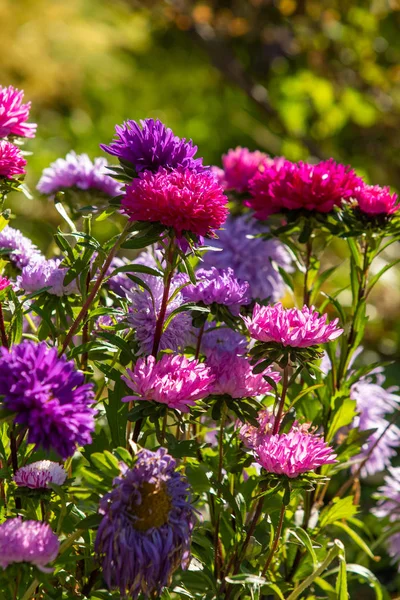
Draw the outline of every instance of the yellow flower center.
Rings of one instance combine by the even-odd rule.
[[[167,522],[169,513],[172,506],[170,496],[168,495],[165,483],[155,484],[145,482],[140,486],[141,504],[132,503],[131,507],[132,511],[136,518],[134,522],[134,528],[140,531],[145,531],[153,527],[159,528]]]

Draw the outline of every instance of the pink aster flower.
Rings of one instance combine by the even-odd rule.
[[[7,278],[3,277],[0,274],[0,292],[2,291],[11,285],[11,283]]]
[[[33,520],[24,521],[19,517],[8,519],[0,525],[0,565],[4,570],[11,564],[16,563],[27,562],[34,565],[43,572],[47,573],[52,571],[46,565],[51,562],[57,557],[59,549],[59,540],[47,523]]]
[[[255,210],[255,217],[264,220],[271,214],[285,210],[304,210],[325,213],[332,211],[335,206],[340,206],[343,200],[346,200],[353,196],[356,188],[363,185],[363,182],[349,166],[345,166],[330,159],[314,165],[302,162],[294,163],[287,161],[276,161],[254,177],[250,183],[250,190],[252,197],[248,202],[249,206]]]
[[[390,215],[397,211],[400,207],[398,203],[398,197],[396,193],[391,194],[389,187],[381,187],[377,185],[373,186],[369,185],[362,185],[355,191],[354,198],[357,200],[359,209],[364,213],[371,216],[382,215]]]
[[[292,347],[309,347],[335,340],[343,333],[343,329],[337,328],[338,318],[328,324],[326,313],[322,316],[312,307],[305,306],[300,310],[296,308],[285,309],[280,302],[272,306],[265,306],[255,305],[252,317],[243,317],[252,338],[264,342],[273,342]]]
[[[229,352],[223,352],[213,351],[207,359],[207,363],[215,377],[211,393],[214,395],[229,395],[233,398],[238,398],[251,397],[268,394],[273,387],[263,378],[266,376],[277,382],[281,379],[280,375],[269,367],[259,374],[253,374],[253,367],[245,356],[236,355]]]
[[[257,173],[261,171],[263,166],[267,166],[272,161],[267,154],[257,151],[252,152],[248,149],[239,146],[234,149],[230,149],[227,154],[222,156],[222,160],[224,176],[224,185],[225,189],[233,189],[240,193],[247,191],[249,182]]]
[[[257,417],[258,427],[250,424],[245,424],[241,426],[239,433],[239,437],[245,446],[251,449],[253,449],[261,445],[265,437],[271,436],[275,423],[275,417],[271,411],[267,409],[264,409],[259,412]],[[299,432],[306,434],[310,432],[312,425],[311,423],[299,423],[296,419],[293,423],[290,429],[290,433]]]
[[[26,173],[24,168],[27,163],[23,157],[21,151],[12,143],[6,140],[0,140],[0,178],[2,177],[10,179],[12,176]]]
[[[197,172],[189,169],[179,168],[171,172],[161,167],[158,172],[154,174],[148,171],[142,173],[127,186],[125,195],[122,199],[122,208],[131,220],[157,222],[174,229],[179,238],[185,230],[201,236],[212,236],[214,230],[219,229],[226,219],[228,213],[227,200],[222,188],[210,172]]]
[[[322,465],[335,463],[336,456],[331,449],[319,435],[297,431],[292,431],[286,434],[268,435],[264,437],[261,444],[256,447],[254,451],[257,462],[268,472],[283,475],[293,479],[301,474],[314,470]]]
[[[164,354],[160,361],[156,362],[156,359],[152,356],[138,360],[133,370],[127,369],[128,377],[122,378],[135,395],[129,396],[122,399],[125,403],[132,400],[142,400],[153,401],[164,404],[173,409],[177,409],[183,412],[188,412],[190,406],[195,406],[195,401],[206,398],[210,393],[214,377],[209,368],[196,360],[189,360],[181,355]]]
[[[18,487],[27,487],[33,489],[37,489],[48,488],[48,484],[53,483],[57,485],[63,485],[67,477],[67,473],[63,467],[57,463],[49,460],[40,460],[20,468],[14,476],[14,481]]]
[[[0,138],[9,136],[10,135],[33,138],[35,135],[37,125],[32,123],[26,123],[31,107],[31,103],[22,104],[24,92],[17,89],[11,86],[5,87],[0,86]]]

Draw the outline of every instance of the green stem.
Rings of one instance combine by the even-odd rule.
[[[221,497],[221,492],[220,488],[222,480],[223,456],[223,441],[227,407],[224,401],[222,408],[219,436],[219,453],[217,477],[218,485],[217,495],[218,501],[215,506],[217,514],[216,513],[214,536],[214,568],[215,578],[219,580],[220,562],[221,558],[219,552],[219,539],[220,517],[220,510],[219,501]]]
[[[0,337],[3,348],[4,347],[8,349],[9,348],[9,344],[6,332],[5,325],[4,316],[2,307],[2,303],[0,301]]]
[[[274,555],[278,546],[282,531],[283,522],[286,508],[286,504],[282,503],[278,524],[276,529],[272,547],[262,572],[262,577],[264,577],[269,568]]]
[[[304,279],[303,303],[303,304],[308,306],[310,301],[311,290],[308,289],[308,280],[310,265],[312,254],[312,236],[310,236],[306,244],[305,268]]]
[[[153,345],[151,354],[156,358],[158,351],[163,329],[164,322],[168,305],[169,296],[171,283],[174,271],[175,251],[174,238],[172,238],[168,248],[166,259],[167,264],[166,269],[164,285],[164,290],[159,314],[156,323]]]
[[[290,369],[289,365],[285,365],[283,372],[283,376],[282,387],[281,399],[279,403],[278,410],[277,414],[275,418],[274,423],[272,434],[274,435],[278,433],[280,428],[283,411],[288,387],[289,377],[289,369]]]

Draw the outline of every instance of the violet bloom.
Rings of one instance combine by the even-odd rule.
[[[384,477],[384,485],[378,489],[379,496],[379,500],[376,507],[371,511],[380,519],[389,518],[390,523],[400,522],[400,467],[388,467],[389,474]],[[396,533],[387,538],[387,545],[389,554],[392,558],[395,564],[396,562],[400,571],[400,533]]]
[[[312,307],[304,306],[302,310],[296,308],[284,309],[281,303],[271,306],[265,306],[255,305],[252,317],[243,317],[252,338],[264,342],[275,342],[284,346],[304,348],[333,341],[342,334],[343,330],[337,327],[338,318],[328,324],[326,313],[322,316]]]
[[[0,86],[0,139],[10,135],[30,138],[34,138],[37,125],[33,123],[27,123],[31,106],[30,102],[23,104],[23,100],[24,92],[17,89],[12,86],[4,87]]]
[[[26,293],[31,293],[36,292],[43,288],[50,288],[46,290],[49,294],[61,297],[65,295],[70,295],[78,293],[78,289],[76,279],[66,286],[64,284],[64,280],[69,268],[60,267],[61,259],[53,259],[47,260],[40,257],[31,261],[27,266],[23,267],[21,274],[17,278],[17,286]]]
[[[272,161],[267,154],[257,151],[250,151],[249,149],[238,146],[234,149],[230,149],[227,154],[222,156],[222,161],[224,176],[224,187],[229,190],[232,189],[240,193],[247,192],[250,180],[259,172],[262,171],[263,166],[270,165]]]
[[[27,163],[18,147],[6,140],[0,140],[0,180],[2,178],[11,179],[15,175],[25,174],[25,167]]]
[[[6,254],[12,263],[20,269],[29,264],[33,260],[35,260],[42,256],[40,252],[30,239],[24,236],[20,231],[9,226],[7,226],[2,230],[0,232],[0,250],[10,250]]]
[[[237,355],[241,355],[246,354],[248,347],[248,341],[246,337],[224,325],[219,326],[214,322],[206,322],[201,342],[201,350],[206,356],[215,350],[215,351],[226,352]],[[193,344],[196,344],[199,333],[199,329],[193,330],[194,339]]]
[[[141,400],[154,401],[166,405],[170,408],[179,410],[183,412],[189,412],[189,407],[195,405],[196,401],[203,399],[209,395],[214,381],[214,376],[209,368],[196,360],[190,360],[181,355],[164,354],[158,363],[153,356],[139,359],[132,370],[127,369],[128,377],[121,377],[135,394],[123,398],[124,403],[133,400]]]
[[[156,174],[146,171],[140,174],[139,178],[133,180],[131,184],[127,185],[125,194],[122,199],[122,209],[131,221],[141,221],[162,223],[165,227],[173,228],[179,239],[185,231],[199,236],[214,236],[214,230],[218,230],[225,221],[228,213],[227,200],[222,188],[210,172],[199,173],[188,169],[180,168],[171,172],[161,168]]]
[[[382,215],[391,215],[396,212],[400,207],[397,194],[391,194],[388,186],[384,187],[368,185],[363,185],[358,188],[354,194],[354,198],[357,202],[361,212],[371,217]]]
[[[76,370],[73,361],[67,361],[65,356],[57,357],[57,348],[48,348],[44,342],[37,344],[30,340],[25,340],[9,349],[0,347],[0,392],[4,409],[16,413],[15,422],[28,429],[28,442],[42,447],[46,450],[54,449],[63,459],[73,455],[78,445],[91,444],[91,434],[94,430],[94,415],[98,412],[90,407],[94,400],[93,385],[84,383],[84,374]]]
[[[202,158],[194,158],[198,147],[193,145],[191,140],[187,141],[177,136],[159,120],[147,119],[140,121],[140,125],[135,121],[129,120],[120,125],[115,125],[116,136],[109,146],[101,143],[100,148],[124,162],[131,163],[137,174],[146,171],[157,172],[159,168],[174,169],[181,167],[200,172],[205,169],[202,164]]]
[[[196,285],[190,284],[182,289],[182,294],[185,301],[200,303],[207,305],[217,304],[227,306],[234,315],[239,315],[241,306],[249,304],[251,301],[248,282],[237,279],[232,268],[222,269],[218,269],[212,266],[210,270],[200,269],[196,272]]]
[[[63,467],[57,463],[49,460],[41,460],[29,464],[19,468],[13,478],[17,486],[22,487],[27,487],[33,489],[39,489],[48,488],[49,484],[53,483],[60,486],[63,485],[67,477],[67,473]]]
[[[0,292],[1,292],[6,289],[11,285],[11,283],[7,278],[3,277],[0,274]]]
[[[280,381],[281,377],[277,372],[273,371],[271,367],[267,367],[261,374],[253,374],[254,367],[245,356],[239,356],[225,352],[213,352],[207,358],[206,364],[210,369],[215,378],[211,391],[211,395],[228,395],[234,398],[254,397],[271,393],[272,387],[270,383],[263,378],[267,376],[275,382]]]
[[[211,245],[222,250],[220,251],[210,251],[205,254],[202,265],[205,269],[209,269],[213,266],[220,269],[232,268],[238,278],[249,282],[251,297],[263,299],[268,298],[274,303],[285,295],[285,285],[277,267],[281,267],[287,272],[293,271],[293,265],[289,254],[283,244],[274,239],[264,240],[256,236],[261,233],[258,222],[247,215],[235,217],[229,217],[222,229],[218,231],[218,239],[209,240]]]
[[[87,154],[77,155],[73,150],[66,155],[65,159],[59,158],[44,170],[37,186],[38,191],[47,195],[54,195],[56,192],[70,188],[75,188],[79,190],[94,190],[99,191],[107,196],[112,197],[118,196],[122,191],[122,184],[109,176],[107,169],[108,164],[106,159],[102,158],[95,158],[93,162],[90,159]]]
[[[24,521],[19,517],[5,520],[0,526],[0,565],[4,570],[11,564],[24,562],[29,563],[35,566],[41,571],[47,574],[53,570],[45,566],[53,561],[57,557],[60,545],[57,537],[53,532],[48,524],[44,522],[31,520]]]

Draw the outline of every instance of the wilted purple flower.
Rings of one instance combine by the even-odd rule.
[[[87,154],[78,155],[73,150],[66,155],[65,159],[59,158],[47,168],[45,168],[39,181],[37,188],[42,194],[52,195],[59,191],[69,188],[76,188],[80,190],[96,190],[102,192],[106,195],[112,197],[118,196],[122,191],[122,184],[118,182],[107,174],[107,160],[103,158],[95,158],[93,162],[90,159]]]
[[[117,157],[122,160],[132,164],[137,173],[148,170],[154,173],[161,167],[168,169],[174,169],[178,167],[188,168],[197,171],[203,171],[202,158],[194,158],[197,151],[191,140],[187,141],[177,136],[159,120],[146,119],[140,121],[140,125],[135,121],[129,120],[120,125],[115,125],[116,137],[109,146],[101,143],[100,147],[106,152]]]
[[[391,194],[388,186],[384,187],[368,185],[361,185],[353,195],[358,204],[359,209],[364,213],[370,216],[386,215],[390,215],[396,212],[400,207],[397,194]]]
[[[272,161],[267,154],[257,151],[250,151],[249,149],[238,146],[234,149],[230,149],[226,154],[222,156],[222,162],[225,182],[225,189],[233,189],[240,193],[246,192],[250,181],[258,172],[262,170],[263,165],[267,165]]]
[[[2,230],[0,232],[0,250],[8,250],[10,251],[8,255],[10,260],[20,269],[27,265],[31,260],[36,259],[42,256],[40,252],[30,239],[24,236],[20,231],[9,226],[7,226]]]
[[[164,404],[173,409],[177,409],[183,412],[188,412],[190,406],[194,406],[196,401],[205,398],[210,394],[211,386],[214,380],[214,376],[206,365],[195,360],[190,360],[181,355],[164,354],[158,363],[152,355],[138,360],[133,370],[127,369],[128,377],[122,378],[135,395],[123,398],[124,403],[133,400],[142,400],[153,401]]]
[[[223,352],[213,351],[207,358],[206,363],[215,377],[211,392],[212,395],[228,395],[234,398],[252,397],[266,394],[272,391],[272,386],[263,377],[267,376],[277,383],[282,377],[269,366],[262,373],[254,374],[253,371],[254,366],[251,365],[247,357],[235,355],[228,352]]]
[[[252,317],[243,317],[250,334],[254,339],[265,342],[274,342],[291,347],[307,347],[332,341],[341,335],[344,330],[337,328],[338,318],[327,324],[327,314],[321,315],[312,307],[304,306],[302,310],[296,308],[284,309],[281,303],[271,306],[265,306],[255,305]]]
[[[169,585],[173,572],[180,566],[186,570],[190,560],[190,543],[194,520],[188,481],[184,476],[175,470],[176,463],[163,447],[155,452],[143,449],[137,455],[133,468],[129,469],[124,465],[121,476],[115,479],[113,490],[106,494],[101,501],[99,511],[103,516],[96,538],[95,549],[101,562],[105,581],[110,589],[119,589],[122,598],[129,597],[136,600],[141,592],[147,598],[159,597],[163,587]]]
[[[281,267],[287,272],[291,272],[293,268],[289,253],[278,240],[264,240],[256,236],[261,233],[259,223],[246,215],[237,217],[229,217],[222,229],[218,231],[218,239],[209,240],[211,245],[221,249],[221,251],[210,251],[205,254],[202,264],[206,270],[213,266],[224,269],[230,267],[234,270],[236,277],[248,281],[252,297],[261,299],[268,298],[273,302],[278,301],[285,294],[285,285],[277,267]]]
[[[219,326],[214,322],[206,322],[201,342],[201,350],[206,355],[215,350],[223,352],[228,352],[239,355],[247,353],[248,341],[244,336],[224,325]],[[196,337],[200,334],[198,329],[193,332]]]
[[[4,570],[11,564],[25,562],[33,564],[41,571],[47,573],[53,570],[45,566],[57,557],[59,550],[59,542],[57,537],[53,532],[48,524],[44,522],[31,520],[24,521],[19,517],[16,518],[8,519],[0,525],[0,565]]]
[[[19,468],[13,479],[17,486],[22,487],[26,487],[34,489],[48,488],[49,483],[53,483],[60,486],[64,483],[67,477],[67,473],[63,467],[57,463],[49,460],[41,460],[29,464]]]
[[[25,174],[25,166],[27,163],[18,147],[6,140],[0,140],[0,178],[4,177],[10,180],[14,175]]]
[[[74,294],[78,293],[77,283],[75,279],[65,287],[64,283],[64,279],[69,269],[58,266],[63,262],[59,259],[53,259],[47,260],[40,257],[37,259],[33,260],[23,268],[21,274],[17,278],[17,283],[18,287],[28,293],[32,293],[47,287],[47,292],[52,295],[61,296]]]
[[[42,447],[47,450],[54,449],[63,459],[71,456],[75,451],[77,445],[85,445],[91,443],[91,434],[94,429],[94,416],[97,411],[89,407],[94,402],[93,384],[84,384],[84,375],[75,368],[73,361],[67,361],[66,356],[58,357],[56,348],[48,348],[44,342],[36,344],[28,339],[9,349],[0,347],[0,396],[4,396],[2,400],[4,408],[16,414],[15,422],[28,428],[28,442]]]
[[[0,138],[10,136],[8,135],[34,138],[37,125],[33,123],[27,123],[31,106],[31,103],[22,104],[24,92],[17,89],[12,86],[4,87],[0,86]]]

